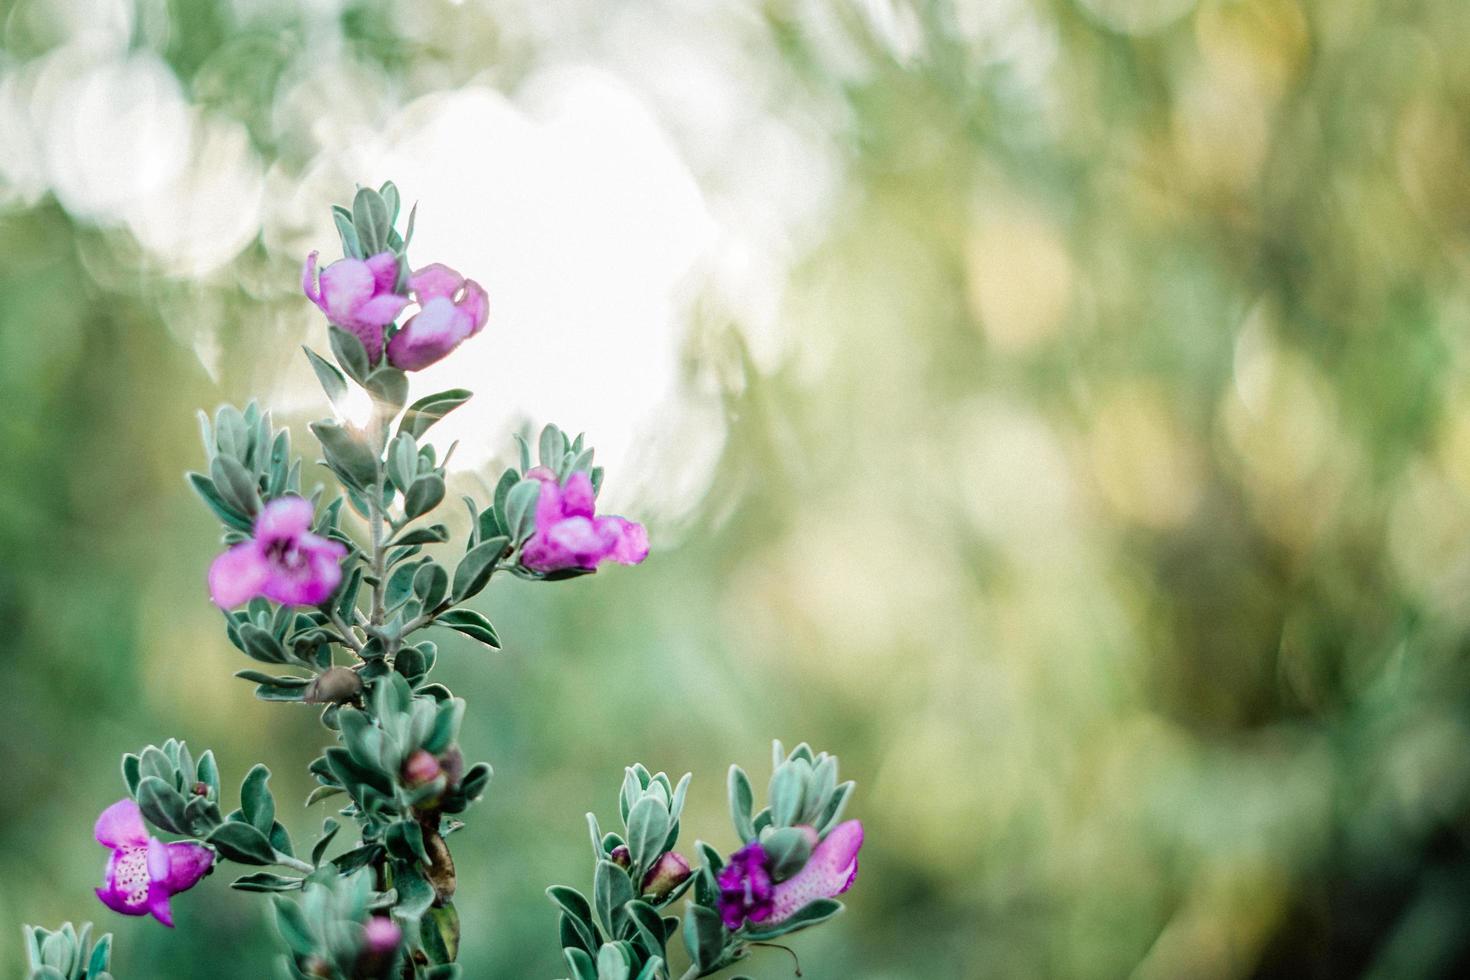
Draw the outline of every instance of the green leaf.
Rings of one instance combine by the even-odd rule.
[[[756,834],[751,817],[751,809],[753,805],[753,793],[748,777],[738,765],[732,765],[729,772],[728,783],[729,806],[733,823],[741,840],[748,843],[756,839]]]
[[[565,917],[576,931],[585,948],[590,949],[596,948],[600,942],[593,919],[592,908],[583,895],[575,889],[565,886],[552,886],[547,889],[547,896],[566,913]]]
[[[152,823],[165,830],[181,834],[189,834],[189,830],[186,812],[186,802],[183,797],[174,787],[155,776],[146,776],[140,781],[136,798],[143,815]]]
[[[418,565],[411,582],[411,591],[420,601],[426,611],[437,608],[447,593],[449,585],[448,573],[438,564],[430,560]]]
[[[761,838],[761,844],[767,855],[771,873],[777,881],[786,879],[803,867],[811,855],[812,845],[806,831],[796,827],[785,827],[772,830]]]
[[[370,257],[387,249],[388,238],[391,227],[388,207],[381,194],[369,188],[360,188],[354,198],[352,207],[353,223],[366,256]]]
[[[387,472],[394,485],[401,491],[406,491],[416,479],[419,456],[414,435],[401,431],[391,442],[387,455]]]
[[[128,753],[122,757],[122,774],[130,796],[135,796],[141,778],[140,765],[140,759],[136,754]]]
[[[314,372],[330,402],[335,406],[340,406],[347,392],[346,380],[339,370],[308,347],[302,347]]]
[[[399,861],[410,862],[417,861],[426,867],[431,863],[425,847],[422,829],[416,821],[409,819],[395,822],[389,826],[384,839],[389,850]]]
[[[399,370],[383,365],[374,370],[366,380],[365,386],[377,404],[382,415],[386,418],[390,418],[398,413],[406,402],[409,386],[406,374]]]
[[[283,664],[289,661],[281,642],[269,630],[248,622],[240,624],[238,631],[245,653],[252,658],[265,663]]]
[[[274,851],[267,837],[249,823],[232,820],[227,820],[216,828],[207,838],[207,842],[214,846],[222,856],[238,863],[257,865],[269,865],[275,863]]]
[[[571,980],[599,980],[597,967],[591,957],[586,951],[573,947],[567,947],[563,949],[563,954],[572,972]]]
[[[506,518],[507,528],[512,542],[518,545],[529,537],[534,530],[536,504],[539,500],[542,484],[535,477],[520,480],[509,492],[506,501]]]
[[[366,349],[361,340],[354,334],[332,324],[329,328],[329,345],[338,363],[346,374],[360,385],[365,385],[371,366]]]
[[[718,964],[723,954],[726,934],[718,912],[702,905],[690,904],[686,908],[683,924],[683,941],[692,961],[703,971],[711,970]]]
[[[802,809],[805,789],[805,780],[798,762],[786,762],[776,769],[772,777],[769,788],[769,797],[773,826],[782,827],[791,826]]]
[[[264,764],[255,764],[241,783],[241,809],[247,821],[264,835],[269,835],[275,820],[275,803],[267,784],[270,776],[270,771]]]
[[[437,755],[447,749],[457,737],[464,713],[465,703],[463,699],[451,698],[438,703],[433,725],[429,734],[422,744],[422,748],[432,754]]]
[[[598,980],[629,980],[629,966],[627,958],[618,946],[613,944],[607,944],[602,947],[599,953],[597,963],[597,972]]]
[[[377,477],[377,457],[364,440],[337,423],[328,421],[318,421],[310,424],[310,428],[320,441],[328,463],[339,476],[350,485],[364,491],[373,486]]]
[[[281,892],[297,890],[303,886],[303,879],[281,875],[270,872],[255,872],[241,877],[231,882],[230,887],[243,891],[254,892]]]
[[[215,489],[231,508],[240,513],[250,516],[255,515],[261,506],[256,478],[234,457],[221,454],[213,459],[210,466],[210,476]]]
[[[481,614],[473,610],[465,608],[450,609],[437,617],[435,621],[436,625],[446,627],[462,633],[486,645],[496,649],[500,648],[498,636],[489,620]]]
[[[484,541],[469,551],[460,562],[455,571],[453,586],[453,595],[456,602],[461,602],[476,595],[485,588],[494,572],[496,564],[508,545],[509,538],[502,536]]]
[[[594,875],[593,900],[597,915],[604,932],[610,935],[617,935],[614,925],[614,915],[622,910],[624,904],[637,897],[631,880],[625,870],[606,859],[597,862]]]
[[[467,402],[472,396],[472,392],[465,389],[452,389],[423,397],[409,406],[399,426],[399,431],[408,433],[418,439],[436,422],[441,419],[451,411]]]
[[[253,523],[248,517],[235,510],[219,493],[210,478],[195,472],[189,472],[186,477],[194,490],[217,517],[228,526],[234,529],[249,533],[253,528]]]
[[[221,786],[220,776],[216,760],[212,750],[206,750],[199,758],[196,769],[196,777],[198,781],[207,785],[211,791],[213,799],[218,800]]]
[[[396,545],[417,545],[446,542],[449,538],[449,533],[447,527],[441,523],[413,529],[394,540]]]
[[[631,808],[627,824],[629,850],[635,875],[641,877],[661,854],[661,846],[669,831],[669,815],[666,805],[653,795],[644,796]]]
[[[547,424],[540,434],[538,447],[539,461],[542,466],[556,472],[567,447],[567,441],[565,436],[555,424]]]
[[[816,924],[826,920],[843,911],[844,906],[841,902],[831,899],[821,898],[810,903],[799,910],[789,918],[770,928],[748,930],[746,935],[750,940],[762,941],[778,937]]]
[[[444,479],[438,473],[429,473],[414,480],[405,495],[404,508],[406,516],[411,520],[432,510],[442,502],[446,491]]]
[[[333,216],[345,257],[363,259],[367,257],[363,249],[357,232],[352,223],[350,212],[343,208],[333,207]]]
[[[277,927],[287,945],[296,955],[304,957],[316,952],[317,942],[302,910],[294,901],[278,897],[274,902]]]

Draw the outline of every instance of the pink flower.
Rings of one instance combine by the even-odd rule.
[[[847,891],[854,882],[857,872],[857,854],[863,842],[863,830],[860,820],[851,820],[838,825],[816,846],[806,864],[794,875],[775,886],[770,921],[776,924],[789,918],[799,910],[817,899],[834,897]]]
[[[376,363],[382,355],[384,328],[396,319],[409,302],[409,298],[394,291],[398,273],[398,258],[391,252],[383,252],[366,259],[344,258],[329,265],[321,271],[319,286],[316,280],[317,251],[313,251],[307,258],[303,272],[303,291],[327,316],[330,322],[354,334],[364,345],[371,363]]]
[[[388,342],[388,358],[393,366],[406,371],[419,370],[443,358],[463,341],[483,329],[488,313],[487,295],[480,285],[444,265],[435,263],[416,271],[410,279],[410,288],[421,309]]]
[[[260,595],[284,605],[318,605],[330,597],[342,580],[341,562],[348,550],[340,543],[309,533],[314,511],[309,501],[295,496],[279,498],[265,505],[256,520],[252,539],[238,543],[214,560],[207,578],[212,599],[220,608],[232,608]]]
[[[759,842],[753,842],[735,853],[718,875],[719,894],[718,907],[725,926],[734,932],[746,922],[773,925],[786,920],[813,901],[842,894],[852,885],[857,873],[857,855],[863,841],[863,829],[860,821],[852,820],[838,825],[814,849],[804,866],[787,880],[772,884],[768,856]]]
[[[148,835],[138,806],[132,799],[123,799],[107,808],[98,818],[94,830],[96,840],[113,851],[106,868],[104,886],[95,890],[99,899],[110,908],[125,915],[151,914],[165,926],[174,926],[169,900],[172,895],[188,890],[210,871],[216,858],[211,848],[193,841],[166,843]]]
[[[605,559],[629,565],[641,563],[648,553],[647,533],[643,526],[616,516],[596,517],[595,498],[590,479],[584,471],[573,473],[563,488],[553,473],[541,466],[528,471],[527,476],[542,481],[535,517],[535,531],[523,547],[521,561],[528,568],[542,573],[573,568],[594,569]]]

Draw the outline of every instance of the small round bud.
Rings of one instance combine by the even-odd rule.
[[[690,876],[691,870],[687,860],[675,851],[663,854],[645,876],[642,885],[642,891],[656,900],[662,900]]]
[[[200,781],[194,783],[191,790],[194,795],[202,797],[207,797],[210,789],[206,783]]]
[[[629,849],[624,845],[618,845],[609,853],[608,857],[610,861],[626,871],[631,865],[631,855]]]
[[[363,691],[363,683],[358,673],[346,667],[334,666],[317,676],[308,687],[304,700],[310,703],[321,703],[344,704],[357,699]]]
[[[431,782],[441,775],[443,771],[439,762],[434,756],[424,749],[416,749],[404,762],[401,773],[404,782],[407,786],[415,788]]]
[[[365,928],[365,948],[367,952],[378,955],[387,955],[397,950],[402,938],[401,928],[389,918],[382,916],[375,916],[370,919]]]

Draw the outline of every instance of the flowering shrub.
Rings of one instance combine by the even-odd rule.
[[[399,192],[391,185],[358,191],[351,207],[333,209],[345,256],[318,271],[316,251],[305,260],[303,291],[325,314],[332,359],[305,350],[330,402],[340,410],[353,384],[367,392],[374,410],[364,423],[336,416],[310,424],[338,490],[302,489],[302,460],[257,404],[224,408],[202,421],[208,472],[188,474],[191,484],[223,526],[224,549],[207,572],[209,597],[223,611],[228,641],[259,666],[237,672],[262,700],[314,705],[334,741],[308,766],[318,785],[305,802],[338,805],[311,846],[299,849],[279,819],[266,765],[254,765],[240,783],[237,808],[224,813],[222,778],[211,751],[195,758],[183,741],[171,740],[122,757],[126,797],[103,808],[94,835],[110,852],[98,896],[109,909],[173,925],[172,901],[224,863],[255,868],[230,882],[236,889],[272,894],[285,977],[348,980],[457,977],[461,925],[454,903],[458,874],[447,840],[489,786],[491,766],[467,763],[457,741],[466,703],[430,677],[439,654],[426,629],[449,629],[494,650],[500,642],[492,622],[466,604],[502,573],[534,581],[558,581],[594,572],[605,561],[635,566],[649,555],[648,534],[637,522],[595,511],[603,474],[590,447],[548,424],[532,447],[519,439],[519,465],[504,472],[487,502],[468,499],[468,532],[458,545],[434,514],[445,499],[447,458],[425,439],[433,424],[472,397],[460,388],[409,400],[408,373],[438,361],[483,330],[488,299],[480,285],[439,263],[412,270],[407,259],[414,218],[398,233]],[[679,931],[690,963],[681,977],[707,976],[749,956],[753,947],[832,917],[856,874],[861,824],[839,821],[854,784],[837,782],[837,759],[801,745],[787,756],[777,742],[768,805],[755,814],[750,780],[737,766],[729,771],[730,810],[743,847],[727,859],[703,842],[694,844],[698,867],[676,849],[690,776],[672,781],[639,765],[627,769],[618,803],[623,831],[605,833],[588,813],[594,861],[592,899],[567,886],[547,890],[560,912],[559,941],[574,980],[669,980],[668,940]],[[32,977],[106,978],[111,937],[89,946],[90,926],[51,933],[27,928]],[[664,914],[687,895],[683,917]]]

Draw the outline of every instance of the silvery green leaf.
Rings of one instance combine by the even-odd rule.
[[[302,347],[316,376],[330,402],[335,406],[340,406],[347,392],[346,380],[338,369],[308,347]]]
[[[681,778],[674,791],[669,808],[669,812],[671,820],[677,821],[681,815],[684,806],[688,788],[692,779],[692,773],[686,772]]]
[[[354,198],[352,208],[353,223],[366,256],[371,256],[386,250],[391,226],[388,207],[381,194],[369,188],[360,188]]]
[[[406,374],[385,364],[377,368],[367,377],[365,386],[374,400],[382,417],[391,419],[402,409],[407,399],[409,385]]]
[[[556,472],[567,447],[567,441],[565,436],[555,424],[547,424],[540,434],[538,447],[539,461],[542,466]]]
[[[668,809],[656,796],[648,795],[638,800],[631,809],[627,823],[628,845],[634,876],[640,878],[661,854],[661,847],[668,833],[670,824]]]
[[[334,206],[333,213],[334,223],[338,232],[345,257],[360,259],[368,257],[364,251],[355,227],[353,225],[350,213],[345,209]]]
[[[586,949],[596,948],[600,941],[596,931],[591,907],[584,896],[575,889],[564,886],[552,886],[547,889],[547,895],[563,912]]]
[[[820,834],[824,835],[840,821],[847,802],[856,785],[853,781],[847,781],[837,786],[833,793],[819,822],[814,825]]]
[[[238,890],[252,892],[281,892],[299,890],[303,884],[303,879],[281,875],[270,872],[256,872],[239,877],[230,883],[230,887]]]
[[[779,881],[788,878],[804,866],[812,852],[812,844],[806,832],[795,827],[784,827],[771,830],[761,837],[761,844],[767,855],[772,876]]]
[[[594,873],[593,904],[603,931],[609,935],[616,935],[615,922],[625,903],[637,897],[631,879],[622,868],[608,860],[598,860]]]
[[[411,589],[415,597],[421,602],[424,609],[436,609],[447,594],[449,585],[448,573],[434,561],[430,560],[418,565],[412,580]]]
[[[438,473],[429,473],[414,480],[405,494],[404,509],[406,517],[411,520],[433,510],[444,498],[446,490],[444,479]]]
[[[228,820],[219,825],[207,838],[207,842],[216,848],[222,856],[238,863],[257,865],[269,865],[275,862],[274,850],[266,836],[249,823]]]
[[[127,753],[122,758],[122,774],[130,796],[135,795],[141,776],[141,761],[138,755]]]
[[[414,436],[409,433],[400,431],[390,445],[387,455],[387,473],[394,484],[401,491],[406,491],[417,478],[418,449]]]
[[[456,602],[461,602],[479,593],[488,583],[499,559],[509,545],[509,537],[499,536],[484,541],[467,552],[456,568],[453,585],[453,595]]]
[[[399,431],[408,433],[416,439],[421,437],[432,425],[451,411],[467,402],[472,396],[472,392],[465,389],[451,389],[420,398],[408,407],[399,425]]]
[[[769,789],[772,826],[783,827],[792,825],[801,811],[804,797],[805,781],[798,765],[788,761],[778,768],[773,775]]]
[[[310,428],[320,441],[328,463],[338,475],[351,486],[364,491],[373,486],[377,477],[378,458],[363,438],[337,423],[328,421],[318,421],[310,424]]]
[[[813,901],[796,912],[789,918],[776,925],[766,928],[747,929],[746,936],[749,940],[766,941],[817,924],[828,919],[842,911],[844,907],[840,901],[824,898]]]
[[[247,622],[239,624],[238,631],[245,652],[252,658],[262,662],[280,664],[289,662],[284,648],[279,641],[268,629]]]
[[[256,764],[247,774],[241,785],[241,809],[247,821],[263,834],[268,835],[275,821],[275,804],[267,783],[270,776],[270,770],[262,764]]]
[[[458,698],[451,698],[438,703],[432,727],[428,736],[421,746],[424,750],[436,755],[446,750],[457,739],[465,708],[465,700]]]
[[[277,927],[288,947],[298,956],[308,956],[316,950],[317,943],[304,914],[299,906],[293,901],[278,897],[274,902]]]
[[[441,614],[435,619],[435,624],[455,630],[495,649],[500,649],[498,636],[489,620],[481,614],[466,608],[456,608]]]
[[[621,949],[615,944],[608,944],[603,946],[599,952],[597,963],[597,974],[598,980],[629,980],[630,969],[627,958]]]
[[[248,516],[256,515],[260,507],[259,489],[255,478],[234,456],[217,455],[210,464],[210,476],[215,490],[233,510]]]
[[[597,968],[589,954],[583,950],[575,947],[567,947],[563,949],[563,954],[572,972],[571,980],[598,980]]]
[[[718,913],[714,909],[690,903],[686,908],[683,924],[683,935],[684,943],[692,961],[703,971],[711,970],[719,963],[723,956],[726,934]]]
[[[536,505],[539,500],[542,486],[541,482],[534,478],[523,478],[508,492],[506,504],[506,519],[511,541],[517,545],[529,538],[534,530]]]
[[[420,527],[409,531],[395,539],[395,543],[401,545],[419,545],[446,542],[449,538],[448,528],[443,524],[434,524],[426,527]],[[403,557],[411,557],[407,555]]]
[[[751,819],[751,808],[753,804],[753,793],[747,776],[738,765],[731,765],[728,777],[728,789],[729,803],[732,821],[738,835],[743,842],[749,843],[756,838],[756,832]]]
[[[212,480],[200,473],[188,472],[186,476],[192,488],[218,518],[229,527],[239,531],[248,532],[252,530],[253,524],[249,518],[235,510],[217,491]]]
[[[332,324],[329,328],[329,343],[334,356],[346,374],[360,385],[365,385],[371,366],[367,352],[361,340],[355,335]]]
[[[140,782],[137,793],[137,803],[144,816],[153,824],[165,830],[180,834],[189,834],[185,799],[173,786],[156,777],[146,775]]]

